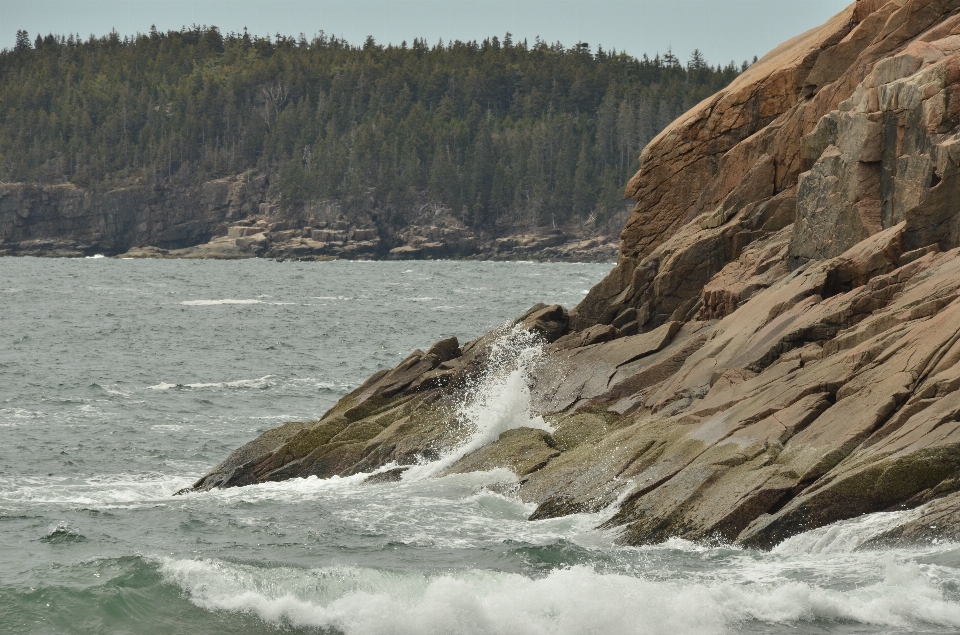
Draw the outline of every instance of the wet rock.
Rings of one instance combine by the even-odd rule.
[[[537,332],[546,344],[530,379],[531,405],[553,426],[553,434],[528,428],[513,429],[458,461],[451,472],[508,467],[520,475],[518,497],[537,506],[534,520],[617,506],[607,522],[626,544],[654,543],[675,536],[769,548],[793,534],[874,511],[915,509],[879,541],[919,541],[960,536],[960,192],[960,4],[955,0],[860,0],[826,24],[776,48],[728,87],[681,117],[648,146],[627,191],[638,203],[624,230],[617,266],[572,310],[538,304],[512,324]],[[315,423],[270,433],[247,445],[197,483],[197,488],[238,485],[306,474],[341,475],[430,460],[464,443],[471,433],[458,418],[458,403],[484,371],[500,329],[461,346],[445,340],[374,376]],[[506,254],[533,242],[511,239],[496,243]],[[447,238],[426,228],[416,245]]]
[[[364,479],[363,484],[374,484],[398,482],[401,480],[408,467],[400,467],[376,473]]]
[[[502,433],[496,441],[475,451],[459,460],[446,470],[444,474],[451,474],[478,471],[487,471],[498,468],[508,468],[521,477],[542,468],[552,459],[560,454],[548,432],[530,428],[517,428]]]

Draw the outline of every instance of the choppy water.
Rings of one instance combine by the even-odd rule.
[[[445,336],[474,337],[540,301],[573,305],[610,267],[601,265],[497,263],[313,263],[4,259],[0,268],[0,633],[501,633],[505,634],[590,633],[954,633],[960,630],[960,546],[949,544],[901,550],[859,551],[858,544],[904,516],[881,514],[795,537],[769,553],[677,541],[646,548],[616,547],[613,534],[596,530],[603,514],[527,522],[531,508],[508,494],[514,477],[507,472],[417,478],[393,484],[362,485],[363,476],[327,480],[307,479],[177,497],[170,496],[255,434],[285,421],[315,418],[368,375]],[[538,418],[525,410],[515,373],[479,389],[464,414],[479,422]]]

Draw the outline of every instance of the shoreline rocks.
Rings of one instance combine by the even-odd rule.
[[[258,257],[285,260],[365,259],[370,260],[456,259],[609,262],[617,259],[618,239],[602,230],[575,226],[559,228],[501,227],[495,233],[465,226],[447,211],[422,210],[424,215],[399,226],[389,225],[370,212],[345,216],[335,204],[324,201],[300,210],[282,211],[268,199],[268,178],[251,172],[190,187],[160,189],[134,186],[100,193],[69,185],[0,184],[0,255],[24,255],[58,257],[81,257],[97,254],[137,258],[238,259]]]
[[[875,511],[917,510],[879,542],[928,540],[960,534],[960,197],[960,0],[859,0],[828,22],[776,48],[725,89],[674,122],[642,152],[641,169],[626,188],[638,203],[621,236],[618,264],[575,308],[535,306],[512,325],[538,333],[544,342],[541,361],[530,373],[531,404],[554,429],[509,431],[448,467],[449,471],[506,467],[518,473],[520,499],[536,505],[532,520],[616,507],[605,526],[617,530],[624,544],[649,544],[675,537],[769,548],[798,533]],[[318,420],[270,432],[237,451],[194,485],[196,491],[303,476],[342,476],[431,460],[464,442],[456,407],[497,355],[500,329],[440,355],[418,351],[396,368],[377,373]]]

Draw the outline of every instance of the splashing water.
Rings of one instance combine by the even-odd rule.
[[[408,471],[403,480],[418,479],[435,475],[470,453],[495,441],[506,431],[523,427],[539,429],[549,432],[554,430],[532,409],[530,386],[534,372],[544,359],[544,341],[539,335],[518,325],[511,327],[503,327],[499,336],[491,346],[483,372],[468,383],[465,396],[457,407],[456,425],[470,435],[464,443],[442,455],[437,461]]]

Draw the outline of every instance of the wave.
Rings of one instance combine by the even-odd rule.
[[[101,390],[107,394],[113,396],[129,397],[131,393],[120,388],[119,389],[119,384],[103,385],[96,382],[90,385],[91,388],[95,388]]]
[[[224,305],[234,304],[235,305],[240,305],[263,304],[262,300],[254,299],[221,299],[219,300],[191,300],[179,302],[181,305],[190,306],[201,306]]]
[[[269,380],[275,376],[267,375],[256,379],[227,381],[228,382],[195,383],[185,384],[185,387],[192,388],[220,388],[224,387],[235,388],[264,388],[273,385]]]
[[[161,558],[159,568],[164,580],[179,587],[192,603],[207,610],[253,614],[275,625],[332,629],[351,635],[442,633],[527,634],[633,633],[701,635],[726,633],[745,624],[795,626],[801,623],[847,623],[903,629],[930,627],[960,628],[960,605],[946,599],[936,580],[914,564],[890,564],[882,581],[846,590],[830,589],[808,583],[750,584],[681,580],[653,581],[641,576],[598,572],[586,565],[557,569],[542,577],[475,569],[452,573],[397,573],[359,567],[331,567],[311,569],[254,566],[213,560],[182,560]]]
[[[0,504],[57,504],[86,505],[104,508],[154,502],[168,499],[176,491],[191,484],[191,479],[156,473],[142,474],[124,474],[102,475],[79,479],[61,476],[0,478]]]
[[[87,538],[72,528],[64,522],[60,522],[45,535],[38,540],[52,544],[62,544],[86,542]]]
[[[190,388],[194,389],[217,388],[266,388],[275,384],[271,380],[275,377],[272,375],[267,375],[260,378],[219,382],[175,384],[164,382],[147,387],[148,389],[164,391],[173,388]]]

